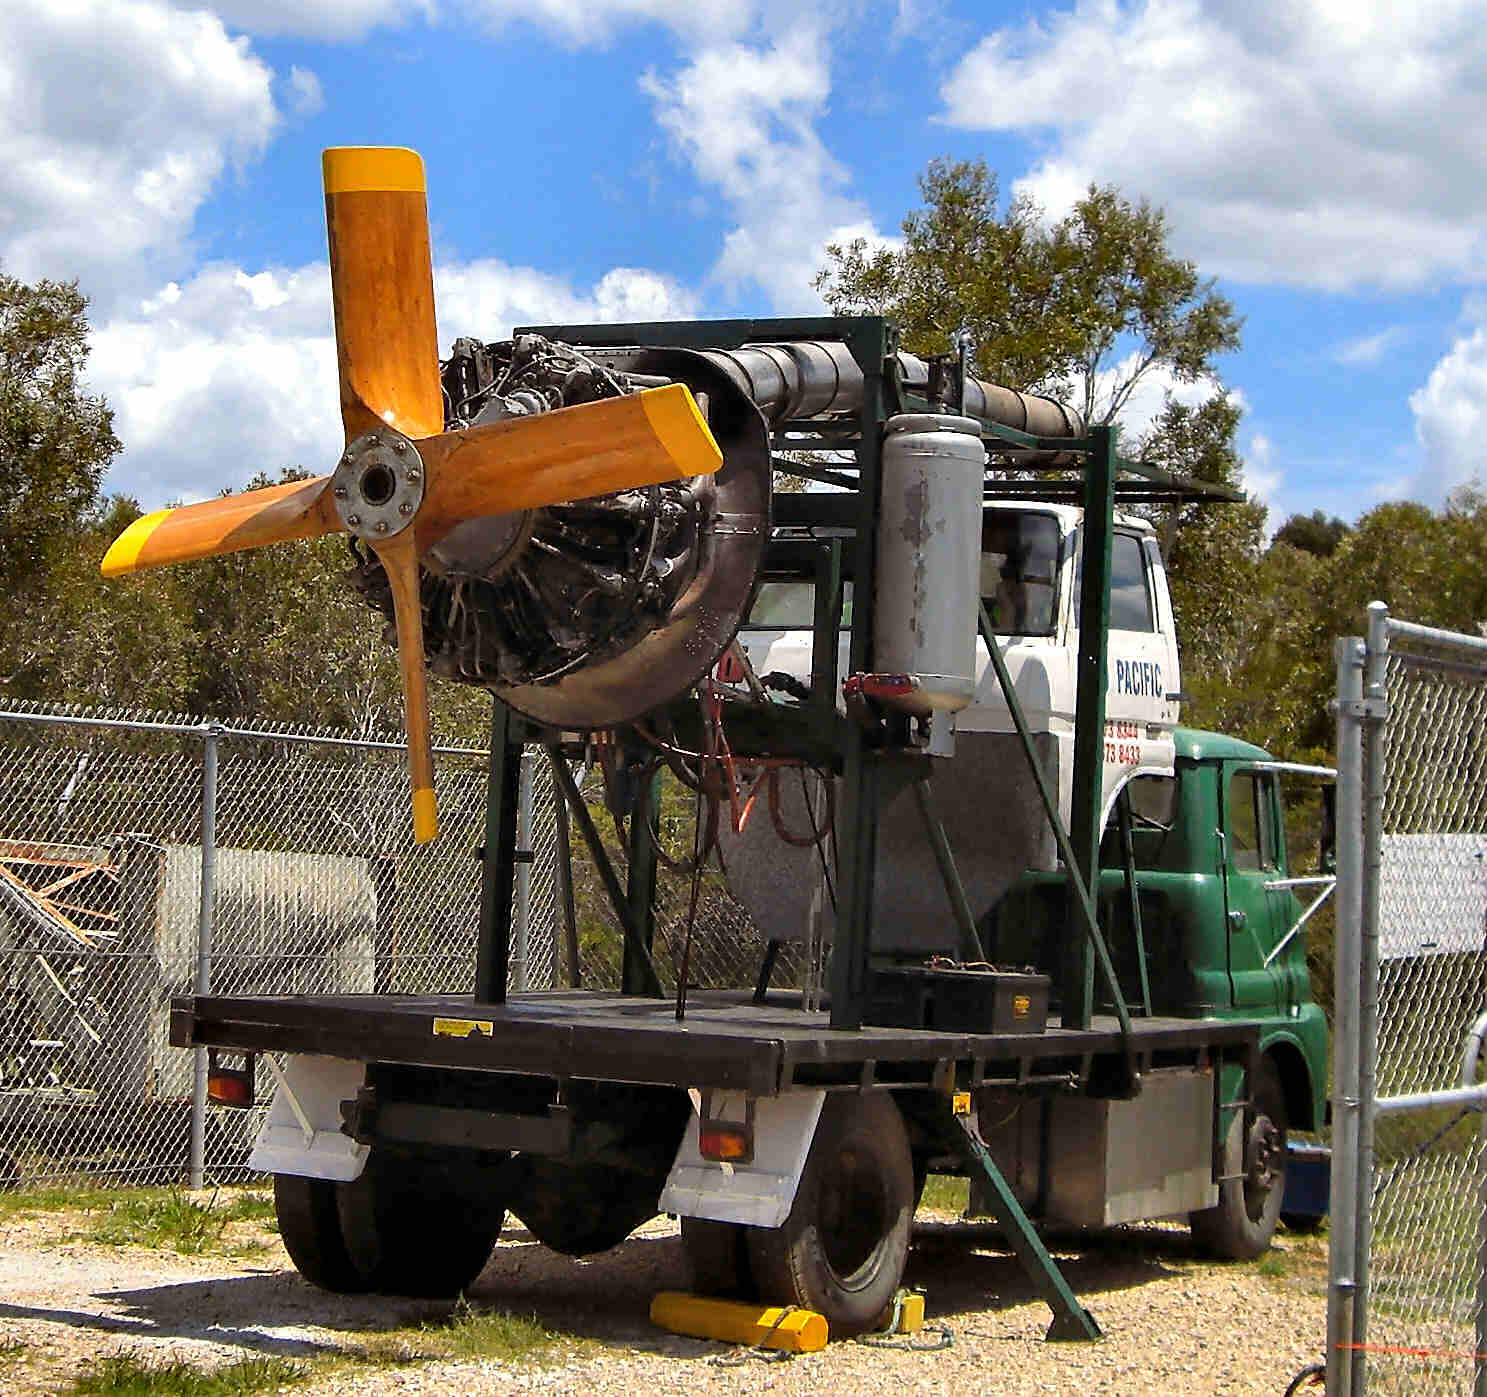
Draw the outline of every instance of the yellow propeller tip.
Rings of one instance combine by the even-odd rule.
[[[129,525],[108,549],[100,565],[101,574],[106,577],[113,577],[137,571],[142,566],[139,561],[140,553],[157,527],[172,511],[168,509],[163,509],[142,516]]]
[[[399,192],[426,193],[426,181],[423,160],[415,150],[398,147],[336,147],[323,150],[322,161],[324,191],[328,195],[362,192]]]
[[[430,788],[421,788],[413,790],[413,814],[415,843],[424,844],[433,840],[438,834],[437,810],[435,792]]]
[[[648,422],[656,437],[678,467],[682,476],[716,473],[722,462],[722,454],[698,405],[689,388],[681,383],[642,391],[639,396]]]

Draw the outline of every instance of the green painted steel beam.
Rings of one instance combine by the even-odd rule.
[[[950,844],[942,823],[932,804],[929,778],[925,777],[914,782],[916,803],[960,934],[960,952],[962,960],[987,961],[987,956],[975,924],[974,916],[955,862]]]
[[[960,1138],[960,1152],[989,1184],[995,1201],[995,1213],[1027,1278],[1054,1314],[1045,1338],[1049,1341],[1093,1341],[1103,1336],[1096,1320],[1078,1299],[1056,1262],[1050,1255],[982,1139],[976,1121],[968,1114],[950,1113],[950,1117]]]
[[[524,725],[501,700],[493,698],[485,825],[478,920],[474,994],[478,1003],[501,1004],[506,998],[514,885],[518,801]]]
[[[1105,425],[1094,428],[1095,448],[1086,461],[1084,513],[1082,523],[1082,584],[1078,604],[1079,633],[1076,660],[1076,700],[1070,831],[1074,862],[1086,890],[1098,887],[1098,861],[1103,811],[1103,765],[1108,674],[1109,619],[1115,471],[1115,428]],[[1069,946],[1060,997],[1063,1027],[1088,1028],[1093,1012],[1093,969],[1085,940]],[[1077,915],[1079,898],[1072,876],[1070,882],[1071,914]]]
[[[627,858],[626,900],[635,936],[626,938],[622,968],[621,993],[633,995],[649,993],[655,976],[651,954],[654,946],[657,855],[655,834],[661,789],[661,773],[658,767],[651,776],[639,783],[631,813]]]
[[[866,751],[866,736],[860,724],[848,723],[843,746],[843,803],[838,815],[839,878],[837,916],[829,972],[831,998],[830,1027],[848,1032],[862,1026],[868,989],[879,800],[878,770]],[[849,673],[867,673],[871,668],[878,519],[880,512],[882,427],[887,408],[883,366],[891,348],[888,326],[880,317],[847,322],[847,346],[863,373],[863,396],[859,415],[860,435],[855,447],[859,483],[853,564],[854,600],[849,652]]]

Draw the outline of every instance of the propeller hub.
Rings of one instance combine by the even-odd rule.
[[[397,535],[414,521],[425,496],[426,470],[415,444],[399,432],[385,427],[361,435],[349,444],[332,475],[332,496],[337,513],[348,532],[372,543]]]

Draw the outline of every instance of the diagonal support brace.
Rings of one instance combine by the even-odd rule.
[[[954,1112],[947,1101],[959,1139],[958,1144],[968,1164],[979,1170],[989,1184],[995,1199],[995,1212],[1026,1275],[1054,1314],[1045,1338],[1049,1341],[1092,1341],[1103,1336],[1095,1319],[1078,1300],[1068,1282],[1046,1248],[985,1145],[973,1115]]]

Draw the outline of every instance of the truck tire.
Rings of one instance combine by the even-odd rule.
[[[1275,1064],[1268,1057],[1261,1060],[1253,1092],[1256,1119],[1246,1132],[1243,1111],[1235,1110],[1225,1142],[1224,1174],[1238,1176],[1220,1183],[1218,1206],[1190,1214],[1190,1226],[1196,1242],[1207,1252],[1224,1259],[1244,1260],[1256,1258],[1269,1247],[1279,1218],[1285,1190],[1287,1131],[1288,1123],[1283,1089]]]
[[[311,1284],[328,1291],[345,1294],[363,1293],[370,1287],[349,1256],[342,1232],[336,1197],[337,1184],[326,1180],[278,1174],[274,1176],[275,1211],[282,1242],[297,1270]]]
[[[909,1246],[914,1200],[914,1171],[909,1141],[901,1113],[887,1092],[828,1094],[790,1213],[779,1229],[748,1228],[749,1263],[762,1300],[799,1305],[825,1315],[833,1337],[849,1337],[872,1328],[890,1304],[901,1280]]]
[[[440,1159],[401,1157],[373,1149],[358,1180],[336,1185],[336,1204],[347,1255],[369,1291],[423,1298],[448,1298],[460,1294],[478,1277],[490,1255],[504,1222],[504,1210],[493,1202],[483,1184],[487,1167]]]
[[[691,1286],[694,1293],[732,1299],[751,1300],[757,1297],[750,1264],[746,1229],[743,1225],[685,1216],[681,1218],[682,1247],[691,1273]]]

